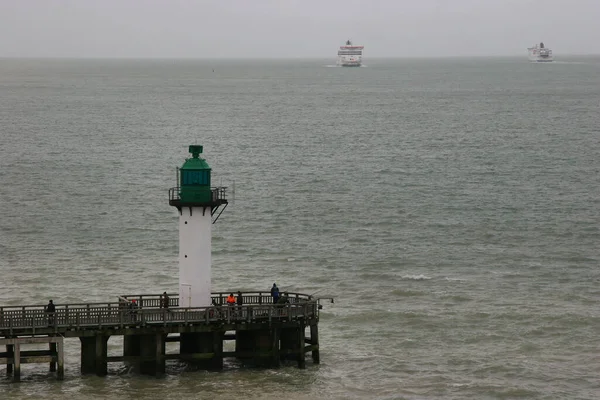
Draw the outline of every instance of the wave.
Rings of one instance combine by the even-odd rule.
[[[400,277],[404,280],[413,280],[420,281],[427,280],[431,280],[432,278],[427,276],[423,274],[419,274],[421,275],[407,275]]]

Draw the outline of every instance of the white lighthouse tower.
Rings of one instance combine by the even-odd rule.
[[[176,207],[179,212],[179,307],[206,307],[211,305],[211,259],[212,225],[218,218],[228,204],[225,193],[225,187],[211,188],[211,169],[203,158],[199,157],[204,148],[199,145],[190,145],[189,150],[193,157],[187,159],[179,170],[178,179],[178,187],[169,189],[169,204]]]

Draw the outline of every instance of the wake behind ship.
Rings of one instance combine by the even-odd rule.
[[[535,46],[528,48],[529,62],[550,62],[554,61],[553,57],[552,50],[544,46],[543,41],[538,45],[537,43]]]
[[[337,64],[343,67],[360,67],[362,63],[362,54],[364,46],[353,45],[351,41],[347,40],[345,45],[339,47]]]

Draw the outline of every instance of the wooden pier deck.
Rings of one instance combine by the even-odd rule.
[[[165,369],[165,359],[178,359],[188,361],[207,369],[222,369],[224,357],[233,357],[266,367],[276,367],[285,359],[294,359],[300,368],[305,368],[305,354],[310,351],[314,363],[319,363],[318,325],[320,304],[318,299],[299,293],[288,293],[289,303],[273,304],[271,295],[263,292],[247,292],[242,295],[243,305],[225,305],[225,298],[229,292],[212,293],[213,307],[179,308],[177,294],[169,294],[169,308],[161,308],[160,295],[120,295],[114,303],[57,304],[54,314],[46,313],[44,305],[12,306],[0,306],[0,339],[0,346],[6,346],[6,352],[0,352],[0,364],[7,364],[7,374],[13,374],[13,380],[19,380],[21,362],[49,362],[51,371],[56,371],[56,362],[60,361],[59,380],[63,375],[63,338],[79,338],[81,343],[81,372],[107,375],[107,362],[127,362],[142,374],[161,375]],[[123,355],[111,357],[107,356],[107,341],[112,336],[123,336]],[[34,342],[49,343],[49,350],[26,353],[20,350],[20,345]],[[165,354],[166,342],[180,342],[180,354]],[[235,351],[223,352],[223,343],[228,340],[235,340]],[[306,338],[306,328],[310,328],[310,335]],[[133,299],[138,307],[131,307]]]

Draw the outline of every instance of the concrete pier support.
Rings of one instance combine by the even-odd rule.
[[[56,356],[57,356],[57,344],[55,343],[49,343],[49,347],[50,353],[53,357]],[[57,365],[55,361],[53,359],[49,364],[49,371],[52,372],[56,372]]]
[[[280,335],[280,360],[297,360],[297,345],[299,338],[299,329],[295,327],[291,328],[282,328]]]
[[[305,358],[306,355],[305,350],[305,325],[303,324],[302,323],[299,329],[297,346],[298,352],[298,368],[302,369],[306,369]]]
[[[123,338],[123,357],[133,357],[125,359],[125,365],[129,367],[133,367],[135,371],[139,371],[140,368],[139,357],[141,353],[140,351],[141,347],[140,348],[141,339],[140,341],[140,335],[125,334]]]
[[[249,355],[254,349],[254,337],[252,331],[242,330],[237,330],[235,337],[235,349],[236,357],[241,360],[246,360],[250,359]]]
[[[312,353],[312,359],[314,364],[319,364],[320,362],[319,346],[318,329],[318,325],[314,324],[310,325],[310,341],[312,348],[311,355]]]
[[[212,332],[190,333],[180,333],[180,353],[184,359],[203,369],[219,370],[223,368],[223,348],[224,332],[216,331]]]
[[[140,335],[125,335],[123,341],[123,356],[131,356],[135,357],[140,355]]]
[[[94,373],[99,376],[103,376],[107,375],[107,343],[109,336],[99,334],[89,337],[80,337],[81,345],[81,374],[92,374]]]
[[[56,346],[57,358],[57,362],[58,366],[57,371],[57,379],[62,380],[64,379],[64,343],[61,339],[60,341],[58,341]]]
[[[273,328],[271,332],[270,351],[271,349],[270,366],[273,367],[280,367],[280,342],[281,328]]]
[[[305,344],[305,325],[300,325],[302,326],[290,328],[283,328],[281,331],[281,359],[296,360],[299,368],[305,368],[305,354],[304,350]]]
[[[13,364],[14,368],[13,375],[13,382],[19,382],[20,380],[21,371],[20,366],[21,362],[20,345],[19,343],[15,343],[13,349],[13,354],[14,360]]]
[[[165,343],[166,335],[162,333],[157,333],[150,335],[139,335],[139,346],[141,360],[140,363],[140,372],[145,375],[156,376],[162,376],[165,372]]]
[[[267,328],[269,329],[251,330],[253,331],[238,330],[236,333],[236,357],[241,360],[251,362],[257,366],[268,367],[278,367],[280,363],[279,343],[280,339],[280,328]]]
[[[14,358],[14,345],[10,344],[7,344],[6,347],[7,358],[10,359],[10,358]],[[13,363],[7,362],[6,374],[9,376],[13,374]]]
[[[213,350],[214,355],[210,364],[210,369],[217,370],[223,370],[223,348],[224,338],[225,332],[217,331],[212,332],[213,338],[212,344]]]

